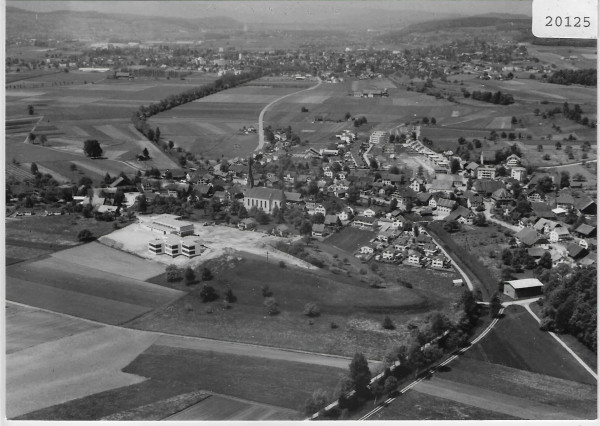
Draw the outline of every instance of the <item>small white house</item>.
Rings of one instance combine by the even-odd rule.
[[[374,252],[374,248],[370,246],[363,246],[359,249],[359,253],[364,254],[373,254]]]

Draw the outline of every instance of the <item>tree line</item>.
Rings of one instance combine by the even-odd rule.
[[[559,70],[553,73],[548,79],[549,83],[566,85],[577,84],[596,87],[597,85],[597,69],[565,70]]]
[[[545,271],[539,275],[539,279],[545,284],[542,308],[542,318],[541,329],[571,334],[595,353],[597,349],[597,270],[595,266],[580,268],[572,268],[565,264],[561,264],[556,267]]]
[[[508,105],[514,103],[514,97],[510,94],[506,94],[499,91],[495,92],[487,91],[478,91],[468,92],[467,90],[463,90],[463,96],[466,98],[471,97],[472,99],[495,104],[504,105]]]
[[[147,106],[141,105],[137,111],[133,114],[131,119],[136,129],[150,140],[155,142],[156,138],[155,132],[147,122],[148,118],[162,112],[207,96],[242,84],[260,77],[264,73],[259,69],[245,72],[239,75],[227,75],[219,78],[213,82],[183,92],[175,95],[171,95],[157,102]]]

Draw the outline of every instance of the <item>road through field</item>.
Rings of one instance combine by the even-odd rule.
[[[300,90],[300,91],[288,94],[274,100],[264,107],[259,116],[259,126],[258,131],[259,141],[258,146],[254,151],[258,151],[262,150],[265,143],[264,134],[264,115],[267,110],[273,105],[281,100],[290,96],[294,95],[314,89],[318,87],[322,84],[322,81],[319,79],[316,85],[306,89]]]

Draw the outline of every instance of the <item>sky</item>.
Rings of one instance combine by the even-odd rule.
[[[183,1],[148,1],[144,0],[132,1],[104,1],[100,0],[66,1],[7,1],[7,5],[34,11],[44,12],[57,10],[94,11],[143,15],[185,17],[194,17],[227,16],[245,22],[266,22],[275,18],[281,22],[307,22],[316,17],[331,16],[342,19],[345,14],[354,14],[370,9],[388,10],[399,13],[403,10],[434,11],[438,13],[469,15],[492,13],[506,13],[531,15],[531,0],[482,0],[474,1],[452,0],[423,0],[419,1],[401,0],[375,1],[370,0],[354,1],[341,0],[319,1],[294,1],[290,0],[268,1],[251,0],[237,1],[197,1],[193,0]]]

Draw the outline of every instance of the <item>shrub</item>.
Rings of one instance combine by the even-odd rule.
[[[333,329],[337,329],[339,327],[336,323],[332,321],[330,324],[330,328]]]
[[[279,306],[275,298],[273,297],[268,297],[264,300],[263,305],[264,305],[266,309],[266,313],[271,316],[276,315],[281,312],[280,311]]]
[[[271,297],[273,294],[268,285],[267,286],[266,284],[261,287],[262,296],[266,298],[269,297]]]
[[[213,277],[212,273],[209,268],[204,267],[202,272],[202,276],[201,277],[203,281],[208,281],[212,279]]]
[[[278,265],[279,265],[280,268],[286,268],[286,263],[283,261],[279,261]]]
[[[389,316],[386,316],[383,321],[382,323],[382,327],[387,330],[391,330],[395,329],[395,327],[392,321]]]
[[[95,238],[91,232],[87,229],[82,229],[78,234],[78,240],[81,242],[85,242],[93,240]]]
[[[212,306],[208,306],[205,310],[205,313],[210,314],[214,313],[213,312],[213,310]]]
[[[316,317],[320,315],[320,311],[318,307],[315,303],[310,302],[305,305],[304,309],[303,314],[309,317]]]
[[[171,282],[181,280],[183,277],[183,271],[175,265],[169,265],[166,267],[167,281]]]
[[[205,284],[204,284],[202,289],[200,293],[200,297],[204,303],[210,302],[215,300],[219,297],[217,292],[216,291],[212,286]]]
[[[233,293],[231,288],[228,288],[225,294],[224,299],[225,301],[229,303],[233,303],[237,301],[237,298]]]
[[[184,306],[185,310],[189,312],[193,311],[193,307],[191,303],[190,302],[186,302]]]
[[[367,270],[365,268],[361,268],[359,272],[361,275],[365,275],[367,274]]]

